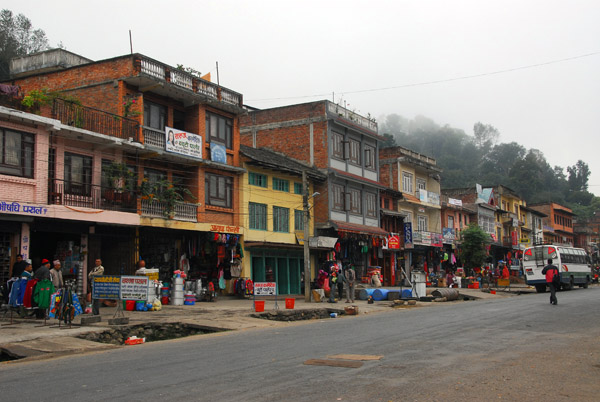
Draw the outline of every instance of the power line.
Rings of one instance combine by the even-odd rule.
[[[261,99],[248,100],[248,102],[256,102],[278,100],[286,100],[293,99],[310,98],[328,96],[333,92],[340,93],[344,95],[349,94],[384,91],[388,90],[437,84],[463,80],[507,73],[522,70],[540,67],[563,62],[599,55],[600,51],[598,51],[571,57],[533,64],[511,68],[476,74],[443,79],[419,82],[385,87],[348,91],[330,91],[326,93],[288,97],[269,98]]]

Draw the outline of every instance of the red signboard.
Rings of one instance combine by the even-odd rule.
[[[400,249],[400,239],[398,235],[390,235],[388,238],[388,248],[391,249]]]
[[[511,234],[512,241],[512,245],[514,246],[518,245],[518,235],[517,231],[512,231]]]

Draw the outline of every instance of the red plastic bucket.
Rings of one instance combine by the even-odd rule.
[[[135,307],[136,301],[132,300],[127,300],[126,303],[126,310],[129,311],[134,311],[135,309]]]
[[[161,304],[164,305],[168,305],[169,303],[169,298],[168,296],[165,296],[161,297]]]
[[[286,309],[294,309],[295,301],[295,299],[293,298],[287,298],[286,297],[285,302]]]
[[[264,310],[265,302],[263,301],[255,301],[255,311],[258,312],[263,312]]]

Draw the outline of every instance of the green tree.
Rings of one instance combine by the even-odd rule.
[[[381,144],[380,147],[382,148],[386,148],[393,147],[397,146],[395,138],[393,135],[386,133],[384,134],[383,135],[384,140]]]
[[[49,47],[45,32],[40,29],[33,29],[31,21],[22,14],[14,15],[9,9],[3,9],[0,13],[0,81],[10,78],[9,66],[11,58],[22,56],[44,50],[48,49]]]
[[[581,160],[578,160],[576,165],[567,167],[569,189],[572,191],[586,191],[588,188],[588,181],[590,173],[591,173],[588,164]]]
[[[464,264],[464,266],[468,275],[472,275],[473,268],[482,266],[487,256],[486,247],[491,241],[490,235],[482,230],[477,224],[473,223],[461,232],[461,235],[460,257]]]

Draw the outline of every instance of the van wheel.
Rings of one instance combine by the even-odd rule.
[[[546,285],[544,284],[536,284],[535,286],[537,294],[538,293],[545,293],[546,291]]]
[[[588,277],[586,277],[586,280],[584,284],[583,283],[583,288],[586,289],[589,287],[590,278]]]
[[[573,277],[570,277],[569,282],[568,284],[563,284],[562,286],[563,290],[572,290],[574,286],[574,281]]]

